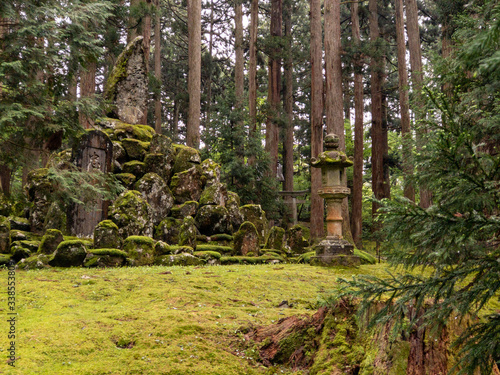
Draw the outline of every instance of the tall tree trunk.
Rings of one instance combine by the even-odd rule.
[[[213,46],[214,24],[214,1],[212,0],[210,2],[210,19],[209,42],[209,51],[208,74],[207,91],[206,122],[205,126],[209,133],[209,134],[213,134],[211,123],[212,103],[212,91],[213,69]],[[206,144],[207,150],[210,150],[211,146]]]
[[[383,56],[371,57],[370,67],[371,69],[371,102],[372,124],[371,132],[372,140],[372,190],[374,195],[377,200],[384,198],[384,146],[382,102],[382,85],[384,64],[383,63]],[[380,36],[379,33],[377,0],[369,0],[370,24],[370,39],[371,43],[375,44]],[[373,202],[372,207],[372,215],[376,216],[376,212],[379,207],[378,202]]]
[[[284,7],[284,20],[286,44],[286,57],[284,70],[285,80],[284,108],[286,115],[286,123],[283,150],[284,172],[284,182],[283,191],[293,191],[293,143],[294,137],[293,114],[293,68],[292,45],[292,0],[285,0]],[[292,197],[286,196],[287,208],[292,208]]]
[[[323,110],[322,46],[321,6],[321,0],[310,0],[310,16],[311,40],[310,44],[311,62],[311,157],[316,158],[322,152],[323,146],[323,126],[322,122]],[[318,191],[321,187],[321,172],[319,168],[311,168],[311,207],[310,232],[313,240],[323,237],[324,233],[324,203],[322,198],[318,195]]]
[[[397,43],[399,97],[401,124],[401,129],[403,145],[402,155],[403,159],[404,183],[404,196],[411,201],[415,201],[415,192],[413,187],[409,180],[413,174],[412,151],[412,139],[410,123],[408,85],[408,76],[406,62],[406,47],[405,36],[404,17],[403,0],[395,0],[396,35]]]
[[[161,134],[162,129],[162,115],[161,92],[162,81],[161,70],[161,26],[160,5],[160,1],[156,0],[156,14],[155,18],[154,39],[155,48],[154,55],[154,67],[155,77],[158,85],[157,90],[155,93],[155,129],[156,133]]]
[[[136,38],[139,34],[138,26],[139,22],[136,18],[131,16],[128,21],[127,43],[128,44],[129,43]],[[129,9],[131,10],[137,6],[142,0],[130,0],[130,5]]]
[[[258,0],[251,0],[251,15],[250,24],[249,59],[249,70],[248,74],[249,84],[249,114],[250,128],[249,135],[251,139],[256,137],[257,129],[257,82],[256,78],[257,66],[257,42],[258,20]],[[255,163],[255,156],[250,156],[248,161],[251,166]]]
[[[270,166],[270,176],[277,177],[278,157],[279,135],[279,129],[278,125],[280,113],[281,91],[281,47],[272,46],[269,61],[269,82],[268,99],[270,109],[266,124],[266,141],[265,150],[269,152],[271,161]],[[271,17],[270,30],[273,44],[277,44],[282,35],[282,0],[271,0]]]
[[[201,14],[201,0],[188,0],[188,85],[189,105],[187,127],[186,144],[191,147],[199,148],[200,140],[200,125],[201,103]]]
[[[425,131],[421,124],[426,115],[422,113],[423,103],[422,93],[423,81],[423,72],[421,50],[420,36],[418,20],[418,13],[417,0],[406,0],[407,27],[408,35],[408,42],[410,54],[410,60],[412,84],[413,90],[415,94],[415,101],[414,110],[417,127],[416,137],[418,151],[422,148],[423,139],[425,135]],[[420,206],[427,209],[431,204],[432,200],[431,192],[423,186],[419,186]]]
[[[243,134],[244,122],[243,110],[244,104],[244,67],[243,44],[243,12],[241,0],[237,0],[235,6],[235,107],[238,118],[236,125],[236,133]],[[239,158],[243,159],[244,151],[243,145],[241,143],[236,149],[236,153]]]
[[[151,18],[150,13],[152,0],[145,0],[148,7],[148,13],[144,18],[143,34],[144,40],[143,38],[143,43],[145,54],[146,75],[149,71],[150,48],[151,40]],[[143,117],[140,121],[140,124],[148,125],[148,105],[149,97],[143,111]]]
[[[10,196],[10,192],[11,174],[12,170],[5,163],[0,163],[0,187],[2,191],[5,196]],[[3,38],[7,31],[7,24],[8,20],[0,17],[0,51],[2,51],[4,47],[3,44]],[[0,96],[2,92],[2,83],[0,80]],[[5,145],[2,145],[2,150],[5,151],[6,149]]]
[[[325,104],[327,133],[333,133],[338,135],[340,140],[340,150],[345,151],[344,107],[342,84],[342,75],[341,56],[342,52],[341,39],[340,12],[340,0],[325,0],[324,5],[325,10],[324,19],[325,28],[324,33],[326,77],[326,100]],[[343,235],[347,238],[351,238],[348,205],[348,197],[343,200],[342,208],[343,224]],[[345,186],[347,186],[347,180],[345,180]]]
[[[80,98],[84,98],[92,96],[95,94],[96,62],[88,62],[83,71],[80,71]],[[94,126],[94,119],[90,118],[80,111],[79,114],[79,120],[80,124],[84,129],[88,129]]]
[[[351,4],[352,34],[353,41],[357,48],[356,55],[354,62],[354,105],[355,109],[354,132],[354,166],[352,200],[352,224],[351,228],[354,242],[357,248],[362,248],[362,197],[363,175],[363,150],[364,146],[363,141],[364,136],[363,121],[363,76],[361,71],[362,67],[362,62],[359,49],[360,45],[360,30],[358,8],[358,4],[356,1]]]

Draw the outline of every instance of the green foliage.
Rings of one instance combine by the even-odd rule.
[[[438,329],[452,317],[463,319],[478,317],[458,338],[454,343],[460,357],[452,370],[462,374],[470,374],[479,369],[482,374],[490,374],[493,363],[500,360],[500,313],[486,310],[487,304],[498,300],[500,289],[500,210],[500,154],[498,148],[500,129],[500,96],[496,62],[488,58],[496,53],[490,50],[492,45],[498,47],[498,39],[491,39],[500,32],[498,17],[500,6],[490,7],[494,2],[486,2],[484,6],[476,9],[481,16],[460,24],[462,28],[454,34],[458,49],[447,63],[448,69],[441,71],[444,78],[435,82],[436,89],[427,89],[429,101],[433,108],[426,126],[430,130],[423,149],[416,157],[418,170],[417,181],[428,186],[433,193],[433,207],[423,209],[402,198],[382,202],[381,215],[388,241],[396,249],[389,253],[389,261],[407,271],[402,275],[389,275],[385,277],[362,276],[350,281],[343,280],[345,287],[363,299],[362,310],[366,311],[372,303],[384,300],[384,307],[372,318],[372,323],[381,323],[396,319],[395,330],[400,330],[406,319],[410,318],[410,328],[419,323]],[[448,95],[441,93],[442,82],[451,84]],[[411,315],[411,307],[420,312]],[[470,68],[469,73],[463,70],[464,65]]]

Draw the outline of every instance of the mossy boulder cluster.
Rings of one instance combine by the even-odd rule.
[[[105,151],[112,173],[125,189],[116,199],[103,205],[99,219],[91,221],[85,236],[93,234],[91,239],[70,238],[72,228],[68,223],[68,207],[53,198],[59,186],[52,184],[48,169],[38,169],[30,173],[25,188],[31,208],[25,219],[10,217],[12,211],[8,201],[0,196],[0,246],[0,254],[5,254],[0,261],[5,262],[11,261],[20,262],[24,268],[86,266],[161,265],[180,265],[278,262],[296,259],[308,250],[309,240],[306,228],[298,226],[286,231],[280,227],[269,228],[266,214],[259,204],[241,205],[240,198],[221,181],[221,167],[211,159],[202,160],[199,150],[174,143],[167,136],[156,134],[153,128],[141,124],[147,91],[147,80],[143,58],[142,44],[140,38],[133,41],[119,57],[105,88],[106,96],[112,104],[107,117],[96,120],[95,125],[108,146]],[[81,142],[76,142],[73,152],[66,150],[57,155],[55,165],[63,169],[79,167],[74,150],[85,146],[83,134]],[[98,211],[88,212],[89,217]]]

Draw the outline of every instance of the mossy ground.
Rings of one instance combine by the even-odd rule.
[[[250,325],[268,325],[286,316],[314,312],[320,296],[332,288],[337,277],[363,273],[382,275],[381,265],[365,266],[350,270],[317,268],[307,265],[281,265],[245,265],[194,267],[151,267],[96,269],[73,268],[17,271],[17,309],[18,317],[16,347],[18,359],[15,370],[10,369],[3,360],[0,371],[7,374],[237,374],[266,374],[266,369],[246,359],[244,354],[230,348],[240,328]],[[7,334],[0,334],[0,355],[6,356]],[[284,298],[293,304],[293,308],[284,310],[277,307]],[[0,308],[6,310],[6,293],[1,293]],[[1,269],[0,276],[7,280],[7,270]],[[5,319],[1,330],[7,333],[7,324]]]

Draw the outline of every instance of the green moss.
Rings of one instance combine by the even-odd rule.
[[[11,231],[10,222],[8,218],[3,216],[0,216],[0,253],[8,253],[10,252],[11,240]]]
[[[123,172],[127,174],[132,174],[138,178],[142,177],[145,173],[145,164],[142,162],[137,160],[133,160],[123,164]]]
[[[144,245],[152,247],[154,247],[155,242],[152,238],[144,236],[130,236],[125,239],[124,246],[125,249],[126,245],[126,244],[133,243],[137,245]]]
[[[228,234],[215,234],[210,236],[210,241],[231,241],[233,240],[233,236]]]
[[[29,250],[31,252],[37,252],[38,249],[41,243],[40,241],[20,240],[22,241],[16,241],[11,244],[13,245],[17,244],[20,246],[24,248]]]
[[[122,145],[126,152],[129,159],[143,161],[146,154],[150,147],[150,142],[144,142],[137,139],[128,138],[122,140]]]
[[[283,246],[283,242],[285,234],[285,229],[278,227],[275,226],[271,228],[271,229],[268,236],[265,247],[269,249],[281,250]]]
[[[204,260],[187,253],[180,253],[182,254],[170,255],[166,255],[155,258],[155,265],[172,266],[197,266],[206,264]]]
[[[187,170],[191,168],[195,164],[201,164],[201,158],[199,153],[196,149],[189,147],[181,145],[174,144],[174,148],[175,160],[173,167],[173,173],[179,173]]]
[[[64,239],[62,232],[56,229],[48,229],[42,238],[40,245],[38,249],[38,253],[47,254],[52,254],[56,250],[58,246]]]
[[[182,220],[173,218],[172,217],[168,217],[158,224],[155,230],[155,239],[164,241],[169,244],[177,244],[179,241],[179,232],[182,225]]]
[[[119,82],[123,80],[127,77],[127,66],[128,62],[134,51],[138,42],[136,39],[128,44],[123,52],[119,55],[111,72],[105,84],[104,93],[104,97],[110,101],[114,101],[117,93],[116,91],[116,87]],[[142,44],[142,40],[138,41]]]
[[[264,264],[269,263],[275,261],[279,261],[279,262],[283,261],[283,258],[265,255],[257,257],[241,256],[223,256],[220,260],[222,265],[235,264]]]
[[[234,248],[227,246],[212,245],[206,244],[208,245],[197,245],[196,249],[198,250],[196,251],[212,252],[216,252],[225,254],[232,253]]]
[[[127,253],[121,250],[117,249],[103,248],[105,249],[93,249],[89,251],[89,254],[91,254],[99,256],[110,255],[108,256],[122,257],[124,260],[127,256]]]
[[[66,267],[81,266],[82,265],[87,253],[86,248],[85,241],[79,240],[70,240],[68,241],[64,241],[59,244],[54,254],[54,257],[48,262],[52,266],[62,267]]]
[[[205,260],[214,259],[220,260],[221,256],[222,255],[218,252],[214,251],[195,251],[193,255],[197,257]]]
[[[314,251],[309,251],[311,252],[307,252],[301,255],[297,259],[297,263],[310,263],[312,257],[316,256],[316,252]]]
[[[11,259],[12,255],[13,254],[0,254],[0,266],[8,265]]]
[[[76,239],[74,240],[65,240],[62,242],[57,246],[57,250],[66,248],[74,246],[85,246],[85,243],[86,241],[80,239]]]
[[[19,269],[26,270],[38,269],[42,269],[50,267],[49,262],[52,258],[52,256],[45,254],[37,254],[21,260],[18,264]]]
[[[195,201],[187,201],[177,206],[172,208],[171,213],[171,215],[175,218],[182,219],[188,216],[194,216],[196,213],[198,209],[199,205],[199,203]]]
[[[153,264],[154,260],[155,246],[154,240],[148,237],[142,236],[130,236],[125,239],[123,246],[123,249],[131,260],[132,265],[138,266],[149,265]]]

